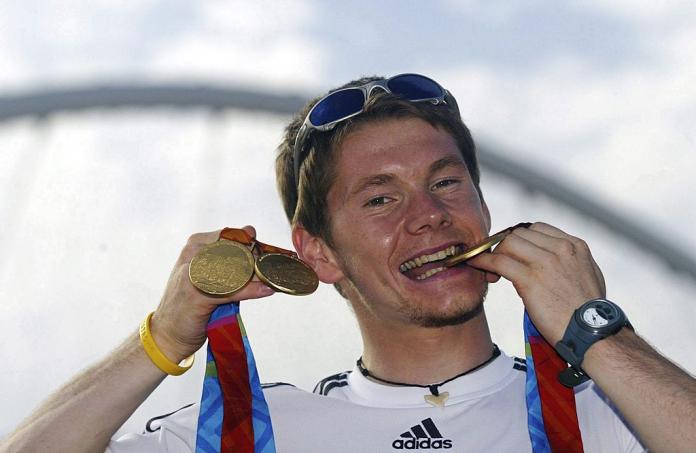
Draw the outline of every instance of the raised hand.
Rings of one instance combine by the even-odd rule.
[[[156,342],[168,358],[175,362],[182,360],[197,351],[206,340],[206,328],[210,315],[218,305],[236,301],[266,297],[274,293],[272,289],[260,282],[256,276],[239,291],[224,297],[216,297],[205,294],[194,287],[189,278],[189,263],[202,247],[217,241],[220,235],[219,231],[193,234],[183,249],[172,271],[160,303],[151,320],[151,329]],[[254,238],[257,232],[251,225],[242,228]]]
[[[561,339],[574,310],[587,301],[599,297],[605,297],[606,291],[604,278],[600,269],[593,258],[587,245],[583,240],[572,236],[551,225],[540,223],[534,223],[529,229],[517,228],[491,253],[484,253],[468,261],[470,265],[494,274],[489,277],[489,281],[497,280],[496,273],[512,282],[537,328],[550,343],[554,344]]]

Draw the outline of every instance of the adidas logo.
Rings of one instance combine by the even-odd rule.
[[[406,450],[431,449],[448,449],[452,448],[452,440],[443,438],[441,434],[431,418],[427,418],[400,435],[400,438],[395,440],[392,444],[393,449]]]

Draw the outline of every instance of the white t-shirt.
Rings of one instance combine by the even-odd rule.
[[[427,388],[391,386],[368,380],[357,369],[326,378],[310,393],[286,384],[266,385],[264,392],[270,411],[277,451],[302,453],[353,452],[520,452],[531,451],[525,399],[525,361],[502,355],[486,366],[441,386],[440,393],[450,393],[444,407],[434,407],[423,398],[431,393]],[[586,383],[576,390],[576,404],[585,452],[630,452],[645,451],[611,406],[592,383]],[[148,433],[127,435],[111,442],[107,453],[140,452],[194,452],[199,405],[195,404],[153,423]]]

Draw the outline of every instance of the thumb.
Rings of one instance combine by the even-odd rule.
[[[466,265],[472,267],[485,273],[485,278],[488,283],[495,283],[500,280],[501,276],[498,272],[497,274],[491,259],[493,253],[488,252],[482,253],[466,261]]]
[[[242,228],[242,230],[243,230],[247,233],[254,239],[256,238],[256,231],[254,227],[250,225],[247,225]]]
[[[499,281],[501,277],[500,275],[495,273],[489,272],[485,272],[485,277],[487,282],[490,283],[495,283]]]

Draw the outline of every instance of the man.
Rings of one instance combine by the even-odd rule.
[[[473,142],[459,115],[454,98],[434,81],[419,75],[403,75],[388,79],[361,79],[310,104],[288,127],[277,160],[278,183],[285,211],[293,226],[292,238],[297,251],[324,283],[332,283],[350,302],[360,326],[365,349],[355,371],[324,379],[313,395],[286,385],[266,389],[278,451],[396,451],[406,449],[468,451],[530,451],[525,402],[525,368],[519,362],[498,352],[491,339],[483,306],[487,285],[502,277],[512,281],[535,325],[549,343],[561,349],[573,335],[573,313],[587,302],[605,296],[603,276],[584,242],[542,222],[514,230],[493,253],[484,253],[457,267],[443,267],[442,260],[488,236],[491,216],[481,192]],[[580,385],[575,398],[585,451],[691,451],[696,445],[696,381],[653,350],[623,323],[603,340],[591,339],[569,359],[593,378],[596,385]],[[166,376],[151,362],[135,333],[110,356],[68,384],[36,411],[6,442],[7,451],[102,451],[115,431]],[[196,290],[188,279],[188,265],[200,248],[217,240],[220,232],[194,234],[181,253],[150,325],[155,342],[169,360],[177,364],[204,345],[209,314],[221,303],[270,296],[273,291],[255,279],[229,298],[212,298]],[[110,451],[190,451],[194,448],[197,405],[162,420],[157,433],[127,437],[109,444]],[[603,400],[599,388],[613,404]]]

